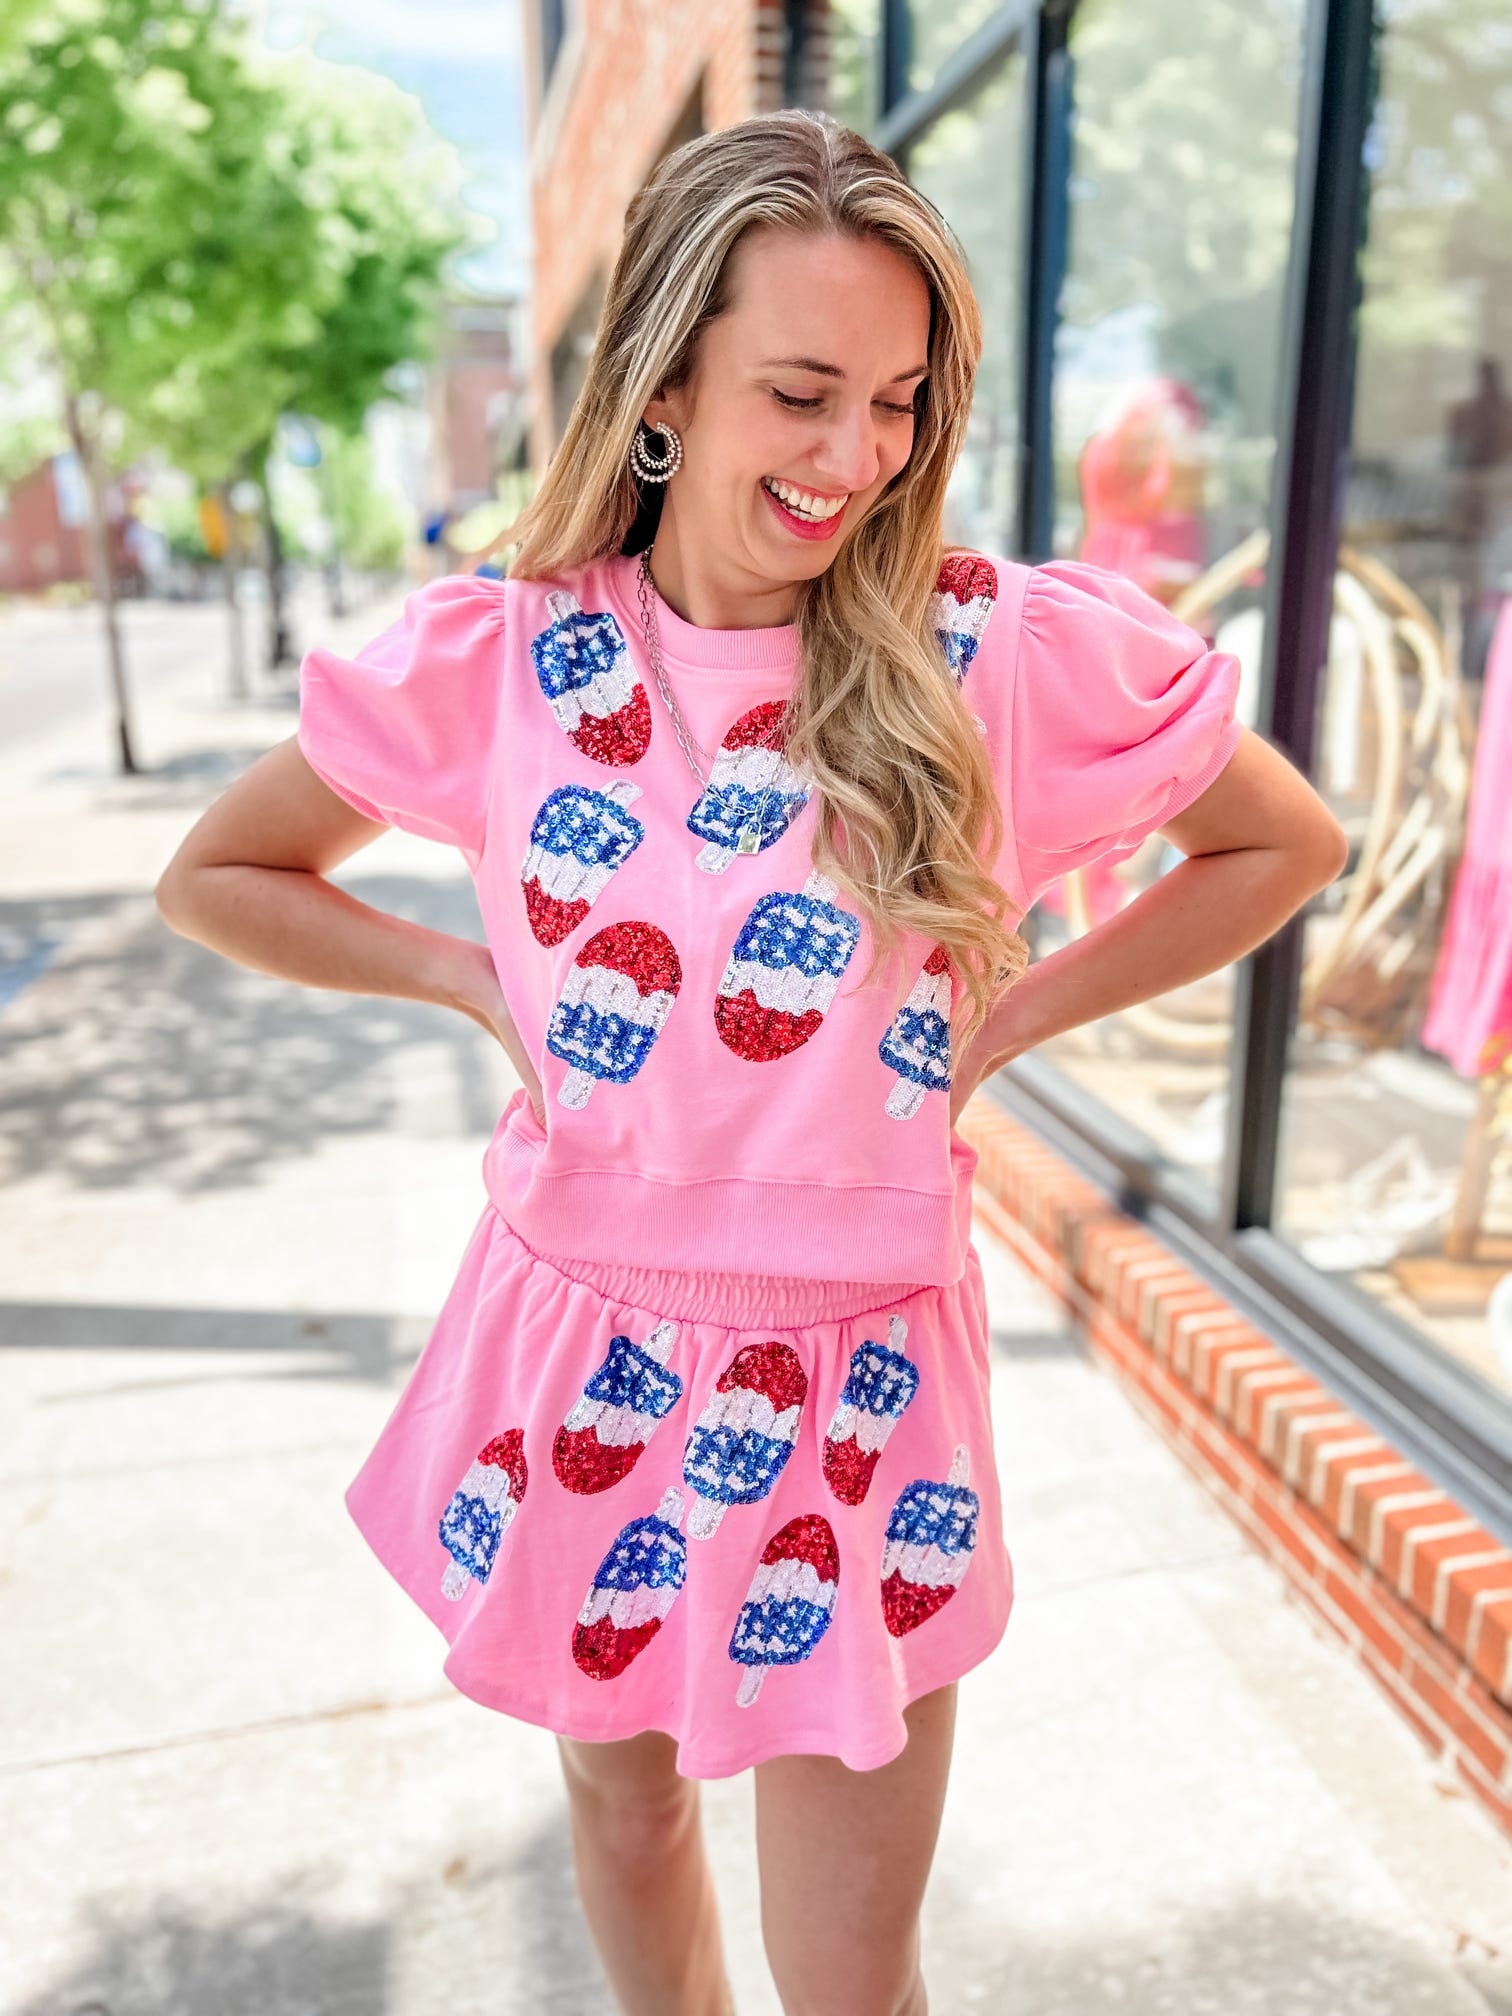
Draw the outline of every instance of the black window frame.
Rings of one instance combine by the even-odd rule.
[[[1512,1403],[1354,1285],[1324,1276],[1275,1233],[1282,1105],[1302,964],[1305,911],[1235,966],[1228,1133],[1217,1199],[1188,1172],[1153,1157],[1144,1138],[1047,1060],[1027,1056],[997,1075],[986,1089],[1148,1227],[1504,1542],[1512,1546]],[[1377,100],[1382,23],[1376,0],[1306,0],[1292,242],[1285,300],[1258,730],[1311,778],[1352,426],[1356,329],[1368,198],[1367,139]],[[1076,0],[1008,0],[949,56],[925,89],[908,90],[910,0],[882,0],[878,120],[872,137],[907,170],[910,149],[941,116],[974,94],[1013,50],[1025,57],[1024,231],[1017,255],[1020,287],[1019,470],[1014,524],[1003,528],[1004,549],[1033,562],[1052,553],[1054,349],[1067,254],[1074,77],[1072,38]]]

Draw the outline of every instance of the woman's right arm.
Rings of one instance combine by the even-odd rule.
[[[541,1117],[540,1082],[508,1012],[488,946],[404,920],[372,907],[325,879],[327,873],[387,829],[363,815],[321,780],[291,737],[262,756],[196,822],[159,878],[155,892],[158,909],[172,930],[254,970],[315,987],[369,995],[428,1001],[459,1010],[493,1034],[509,1056]]]

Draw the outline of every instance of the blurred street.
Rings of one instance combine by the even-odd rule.
[[[0,614],[0,1050],[0,1555],[6,1828],[0,1836],[0,2011],[29,2016],[606,2016],[612,2006],[581,1926],[553,1738],[473,1706],[441,1680],[441,1641],[366,1554],[341,1495],[415,1359],[483,1203],[479,1158],[512,1080],[500,1050],[469,1022],[434,1008],[308,992],[231,966],[168,932],[150,892],[180,835],[226,781],[295,725],[292,674],[237,707],[224,698],[225,610],[213,603],[126,607],[141,777],[115,776],[94,612]],[[982,1235],[995,1321],[998,1448],[1018,1598],[1003,1646],[962,1684],[957,1759],[924,1926],[933,2010],[1068,2016],[1115,2007],[1153,2016],[1480,2016],[1512,2012],[1512,1852],[1333,1642],[1324,1638],[1011,1260]],[[749,1775],[706,1785],[704,1797],[741,2016],[778,2016],[761,1954]],[[469,881],[453,855],[396,832],[355,858],[340,878],[366,899],[448,930],[479,932]],[[317,600],[297,610],[300,636],[350,648],[397,614],[397,600],[325,620]]]

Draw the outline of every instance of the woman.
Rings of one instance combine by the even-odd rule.
[[[158,902],[172,926],[246,964],[313,985],[441,1002],[493,1031],[522,1078],[484,1158],[488,1199],[429,1345],[346,1501],[377,1554],[448,1638],[448,1675],[473,1698],[557,1732],[585,1910],[622,2009],[635,2015],[732,2009],[698,1822],[698,1780],[755,1766],[765,1945],[785,2010],[865,2016],[924,2012],[917,1918],[944,1797],[958,1680],[1002,1639],[1013,1597],[988,1416],[989,1349],[958,1109],[983,1076],[1050,1035],[1208,972],[1258,944],[1339,870],[1340,830],[1291,766],[1232,719],[1236,665],[1120,579],[1074,562],[1038,568],[941,548],[944,488],[961,445],[980,346],[979,316],[956,243],[889,159],[827,118],[787,111],[698,138],[666,158],[632,205],[585,385],[501,581],[452,576],[410,595],[403,619],[352,660],[316,649],[303,664],[300,734],[267,754],[202,818],[162,877]],[[475,875],[487,947],[382,916],[323,878],[389,824],[454,844]],[[1192,857],[1100,931],[1032,968],[1011,923],[1067,868],[1130,851],[1157,826]]]

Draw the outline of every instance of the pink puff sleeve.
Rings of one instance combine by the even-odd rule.
[[[1240,667],[1234,655],[1211,650],[1201,635],[1128,580],[1087,562],[1053,561],[1032,569],[1023,604],[1010,736],[1013,827],[1023,885],[1031,905],[1062,874],[1101,859],[1119,861],[1205,791],[1232,756],[1244,731],[1234,715]]]
[[[333,791],[369,818],[456,846],[475,861],[483,851],[497,719],[504,676],[504,583],[457,574],[434,581],[407,596],[402,617],[349,659],[323,647],[310,650],[301,664],[298,743],[309,764]]]

